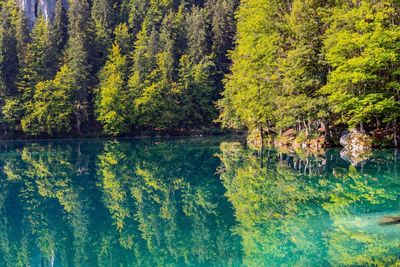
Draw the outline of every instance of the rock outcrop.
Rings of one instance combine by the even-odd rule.
[[[32,26],[34,25],[38,17],[41,16],[48,20],[52,20],[54,16],[54,12],[56,5],[57,0],[16,0],[21,6],[25,14],[29,24]],[[68,6],[68,0],[61,0],[59,1],[63,1],[64,6]]]
[[[340,139],[340,144],[347,150],[356,152],[357,151],[361,151],[368,150],[372,148],[373,141],[371,137],[368,135],[364,133],[362,133],[354,129],[347,134],[343,135]]]
[[[373,143],[373,140],[368,134],[360,132],[354,129],[348,133],[343,135],[340,139],[340,143],[344,148],[340,153],[341,157],[346,160],[350,162],[352,165],[356,166],[362,163],[367,161],[371,155],[371,151]]]

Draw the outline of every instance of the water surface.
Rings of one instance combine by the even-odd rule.
[[[400,154],[393,150],[377,150],[360,162],[352,164],[340,156],[340,150],[334,149],[314,155],[301,152],[266,150],[261,158],[258,152],[246,148],[239,142],[225,138],[86,140],[42,142],[3,142],[0,147],[0,266],[7,266],[369,266],[387,266],[399,264],[400,246],[400,225],[380,226],[377,222],[386,215],[400,215],[399,193],[400,189]]]

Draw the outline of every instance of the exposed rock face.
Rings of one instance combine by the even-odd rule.
[[[46,20],[52,20],[54,16],[54,12],[57,0],[17,0],[21,6],[24,11],[28,21],[31,26],[33,26],[39,16],[43,16]],[[63,1],[64,6],[66,6],[67,8],[68,0],[61,0],[59,1]]]

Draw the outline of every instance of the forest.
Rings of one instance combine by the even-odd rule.
[[[28,137],[79,136],[94,132],[110,136],[120,136],[146,132],[173,132],[221,128],[257,131],[261,134],[279,134],[291,128],[306,136],[317,135],[322,127],[327,137],[352,129],[370,133],[378,132],[398,147],[398,118],[400,114],[400,27],[400,3],[394,0],[152,0],[112,0],[56,1],[54,13],[50,20],[37,11],[35,23],[31,23],[16,0],[5,0],[0,3],[0,99],[2,136],[19,134]]]

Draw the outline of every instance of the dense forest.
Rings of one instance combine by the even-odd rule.
[[[197,129],[209,129],[218,125],[227,128],[257,130],[262,134],[281,133],[291,128],[307,136],[320,133],[322,127],[327,137],[355,127],[363,132],[378,131],[397,146],[400,88],[400,4],[394,0],[381,1],[363,0],[149,0],[113,0],[57,1],[53,18],[47,19],[38,11],[35,24],[29,22],[17,0],[5,0],[0,3],[0,91],[1,119],[4,133],[17,132],[30,136],[71,136],[97,131],[108,135],[117,136],[146,131],[183,131]]]
[[[95,131],[99,124],[107,135],[119,135],[139,130],[182,130],[209,127],[217,117],[215,103],[223,88],[222,79],[230,64],[226,54],[232,47],[235,30],[234,15],[237,5],[236,1],[224,0],[193,1],[121,0],[69,1],[68,5],[62,0],[57,0],[54,17],[48,21],[39,12],[35,23],[29,23],[22,8],[13,0],[8,0],[1,3],[0,83],[3,131],[12,130],[21,131],[30,136],[51,136],[70,132],[81,133]]]
[[[392,144],[398,146],[397,130],[400,113],[400,74],[399,70],[400,56],[400,6],[398,1],[340,0],[335,1],[313,0],[273,1],[259,0],[242,1],[237,16],[238,22],[237,26],[236,49],[230,54],[233,61],[231,72],[227,77],[222,99],[218,102],[221,111],[220,120],[225,126],[239,128],[262,129],[261,133],[280,132],[287,129],[295,129],[307,136],[317,132],[322,128],[329,138],[332,132],[340,136],[340,131],[356,128],[362,132],[378,131],[381,137],[389,137]]]

